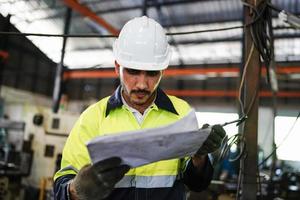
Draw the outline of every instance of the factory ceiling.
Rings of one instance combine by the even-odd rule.
[[[198,97],[210,102],[212,100],[231,102],[237,95],[242,59],[244,32],[243,26],[246,24],[243,19],[244,2],[240,0],[0,0],[0,14],[9,19],[13,27],[8,31],[15,32],[22,32],[21,36],[9,36],[9,42],[2,42],[5,37],[0,37],[0,56],[7,59],[3,75],[3,84],[9,86],[52,96],[56,69],[61,60],[63,41],[62,33],[66,36],[66,25],[67,13],[71,11],[70,24],[67,40],[64,61],[65,68],[62,92],[68,95],[70,99],[80,99],[97,98],[111,94],[117,84],[115,75],[113,71],[114,59],[112,53],[112,45],[119,31],[128,20],[138,16],[146,15],[153,18],[163,25],[168,35],[172,50],[171,67],[166,72],[166,78],[161,85],[171,94],[186,97]],[[277,75],[279,91],[278,96],[284,104],[299,104],[300,72],[300,30],[282,21],[278,16],[279,12],[274,10],[272,14],[272,23],[274,38],[274,48],[277,70]],[[300,0],[271,0],[272,4],[277,8],[296,15],[300,14]],[[261,83],[261,96],[267,103],[272,96],[269,85],[266,80],[266,68],[263,67]],[[6,31],[0,26],[2,35]],[[29,47],[31,41],[36,47]],[[35,36],[31,34],[42,34],[43,36]],[[177,34],[185,32],[189,34]],[[2,21],[6,18],[0,17]],[[23,39],[26,34],[27,39]]]
[[[11,23],[23,33],[63,34],[67,8],[72,8],[72,14],[69,34],[76,35],[95,34],[108,35],[116,35],[126,21],[137,16],[148,15],[162,24],[165,28],[166,32],[170,33],[216,29],[243,26],[243,4],[241,0],[1,0],[0,5],[0,13],[5,16],[11,15]],[[243,31],[242,27],[229,30],[182,35],[170,35],[169,39],[173,49],[171,65],[181,65],[219,63],[237,63],[241,61]],[[113,67],[113,57],[111,48],[114,38],[88,37],[82,38],[68,38],[64,63],[70,69],[86,68]],[[300,30],[293,29],[278,19],[278,13],[273,12],[273,23],[275,39],[275,47],[276,61],[295,61],[300,59]],[[62,37],[47,37],[27,36],[30,40],[55,62],[59,62],[61,55]],[[300,14],[300,2],[296,0],[273,0],[272,3],[278,7],[294,14]]]

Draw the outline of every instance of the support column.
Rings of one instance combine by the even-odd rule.
[[[67,45],[67,37],[64,37],[63,40],[62,50],[60,63],[57,65],[55,79],[53,94],[53,105],[52,109],[54,113],[57,113],[59,108],[59,105],[61,97],[61,91],[63,75],[64,62],[66,43]],[[69,32],[70,23],[71,23],[72,10],[71,8],[67,8],[67,10],[65,20],[64,34],[68,34]]]
[[[241,167],[243,168],[242,173],[243,177],[242,182],[242,191],[241,200],[257,200],[257,179],[258,175],[257,158],[257,143],[258,121],[258,116],[259,98],[258,94],[261,74],[260,66],[261,68],[260,57],[258,50],[255,47],[252,39],[250,30],[251,26],[248,26],[245,31],[245,48],[246,52],[245,61],[245,66],[244,70],[246,70],[245,82],[243,94],[244,94],[244,107],[246,112],[251,107],[248,114],[248,118],[244,125],[244,133],[246,144],[246,157],[242,160],[243,164]],[[247,7],[244,12],[246,24],[250,24],[253,20],[251,11],[249,7]],[[256,7],[262,0],[247,0],[247,4],[248,3]]]
[[[5,57],[8,57],[9,55],[7,51],[9,44],[9,37],[8,35],[4,35],[0,37],[0,51],[4,52],[3,53],[3,54],[7,54],[7,56],[2,55],[4,56],[1,57],[0,55],[0,94],[1,92],[1,88],[3,83],[3,79],[5,70]],[[11,15],[8,15],[5,20],[5,23],[3,27],[3,31],[8,32],[10,31],[10,25],[11,25],[10,21]]]
[[[142,10],[142,16],[148,16],[148,0],[144,0],[144,2]]]

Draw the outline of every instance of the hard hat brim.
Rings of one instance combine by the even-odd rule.
[[[116,40],[113,46],[113,50],[114,56],[116,60],[119,65],[126,68],[140,70],[149,71],[153,71],[164,70],[168,67],[172,52],[170,47],[169,46],[165,57],[162,62],[156,63],[151,63],[139,62],[126,59],[122,59],[122,56],[121,56],[117,46],[117,40]]]

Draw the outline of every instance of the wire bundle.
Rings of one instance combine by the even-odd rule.
[[[242,2],[244,5],[250,8],[252,12],[253,18],[254,19],[250,26],[250,31],[253,42],[256,48],[259,52],[262,59],[266,67],[267,77],[268,83],[270,83],[270,67],[275,67],[270,65],[274,65],[274,49],[273,40],[274,42],[272,27],[272,12],[269,5],[270,5],[270,0],[265,0],[267,1],[262,1],[259,5],[255,6],[252,5],[243,1]]]
[[[258,5],[252,5],[244,1],[241,2],[250,9],[250,14],[253,20],[245,26],[250,28],[250,32],[253,43],[251,47],[250,51],[245,63],[241,79],[239,90],[239,100],[241,111],[242,117],[247,117],[251,110],[253,106],[259,90],[259,83],[257,83],[254,93],[248,105],[244,105],[242,98],[242,94],[246,75],[249,64],[254,52],[254,47],[259,51],[260,57],[265,64],[267,73],[267,79],[270,84],[270,71],[271,67],[274,71],[275,64],[274,57],[273,35],[272,28],[272,18],[271,11],[268,5],[269,0],[265,0],[267,1],[263,1]],[[226,143],[229,142],[229,144],[223,144],[219,159],[221,160],[229,156],[229,152],[232,145],[237,144],[239,153],[235,158],[227,158],[231,162],[241,160],[241,165],[239,169],[239,175],[237,188],[236,195],[236,199],[240,199],[240,192],[241,184],[243,179],[244,171],[244,159],[246,158],[247,154],[246,142],[245,138],[244,133],[240,133],[235,135],[228,139],[225,139]],[[258,173],[259,184],[260,186],[260,178]]]

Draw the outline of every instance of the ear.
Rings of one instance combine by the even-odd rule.
[[[120,66],[115,59],[115,72],[119,77],[120,75]]]

